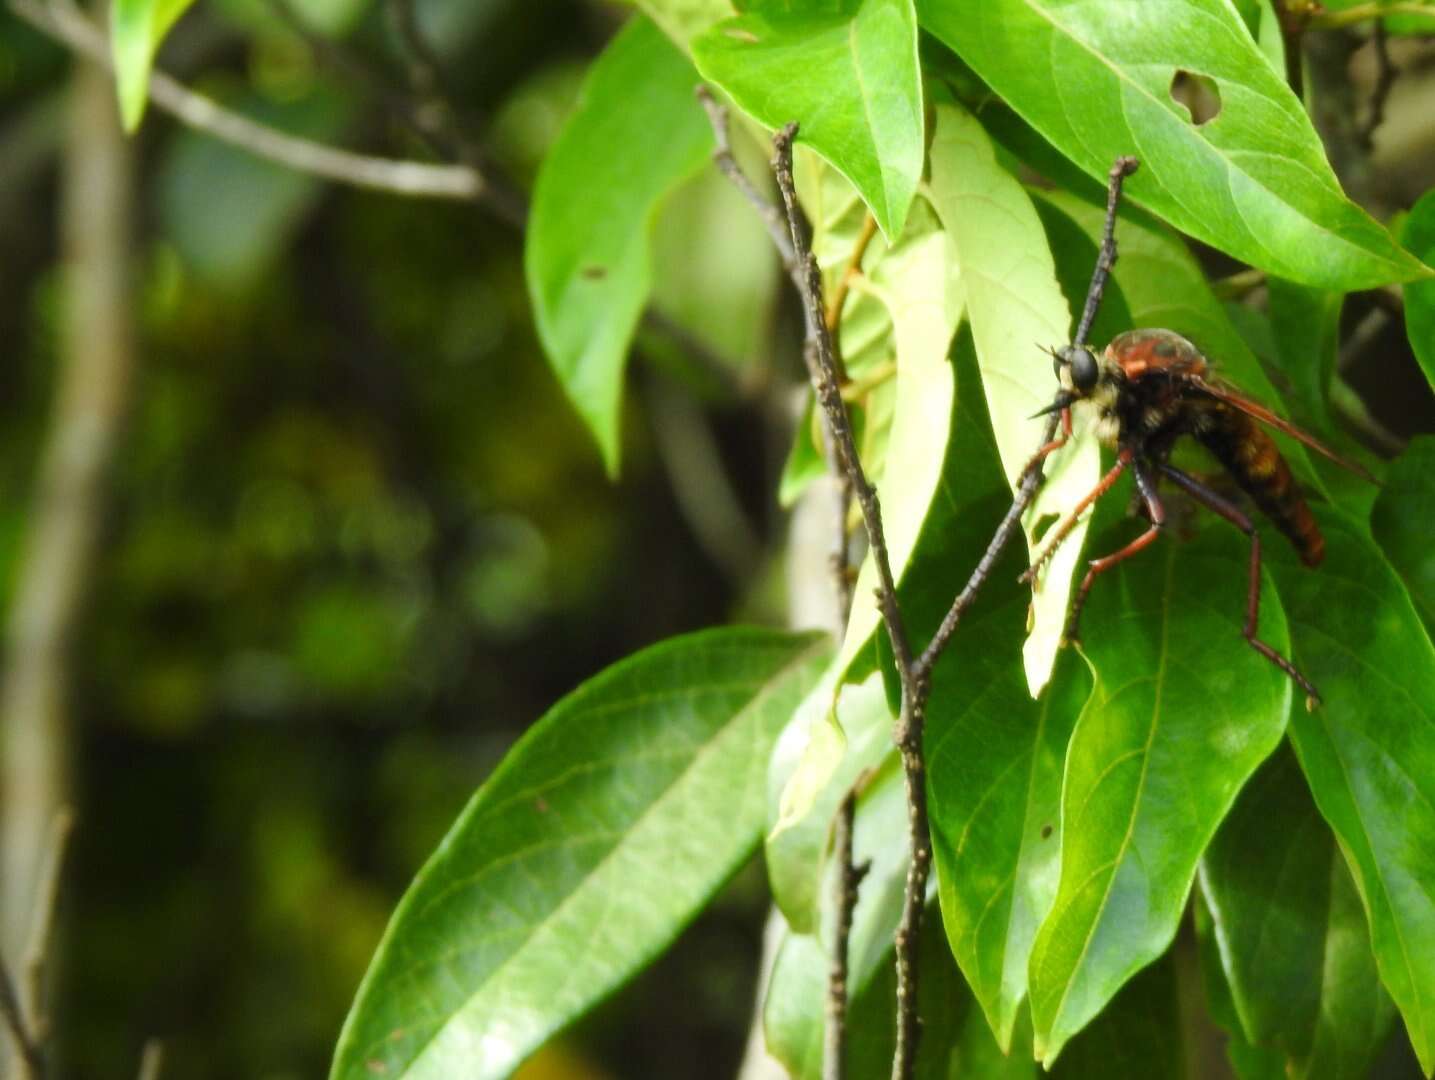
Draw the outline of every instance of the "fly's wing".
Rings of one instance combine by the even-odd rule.
[[[1253,417],[1263,423],[1289,436],[1370,483],[1378,485],[1379,481],[1361,466],[1341,456],[1308,433],[1276,414],[1271,410],[1225,384],[1213,379],[1187,375],[1187,381],[1205,393]]]

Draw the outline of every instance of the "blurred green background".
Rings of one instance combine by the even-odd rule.
[[[615,487],[543,362],[530,322],[517,232],[477,206],[357,192],[284,171],[184,129],[153,110],[127,148],[136,169],[130,264],[136,337],[127,415],[103,489],[93,569],[78,606],[66,670],[71,798],[79,819],[62,885],[54,982],[58,1076],[130,1075],[147,1038],[163,1040],[166,1077],[311,1077],[323,1075],[346,1010],[394,903],[469,796],[520,731],[577,682],[648,643],[734,615],[778,619],[781,599],[750,587],[697,542],[659,462],[644,402],[693,376],[658,346],[628,407],[624,477]],[[0,18],[0,581],[13,597],[29,525],[41,500],[35,473],[50,429],[70,296],[60,243],[73,65],[63,51],[8,15]],[[530,1067],[529,1076],[731,1076],[749,1017],[766,888],[756,867],[744,873],[666,960]],[[626,11],[563,1],[476,0],[418,6],[462,105],[517,183],[525,188],[572,100],[581,72]],[[186,16],[161,53],[161,65],[209,95],[294,133],[396,157],[426,157],[369,86],[329,63],[262,0],[205,0]],[[703,232],[748,253],[712,311],[689,318],[748,378],[774,271],[761,233],[718,181],[705,178],[676,199],[665,283],[676,305],[701,295],[688,248]],[[770,419],[708,387],[705,414],[754,524],[750,559],[779,525],[770,495],[784,443]],[[382,6],[358,0],[309,0],[299,11],[395,86],[404,85],[404,58]]]

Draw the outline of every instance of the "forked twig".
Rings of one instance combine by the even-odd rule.
[[[809,247],[792,175],[792,147],[798,128],[791,122],[775,135],[773,167],[787,220],[784,238],[773,238],[801,296],[807,333],[803,355],[838,465],[850,484],[860,508],[877,577],[877,605],[890,640],[901,685],[901,704],[893,735],[903,764],[907,796],[910,855],[901,919],[895,937],[897,980],[897,1040],[891,1075],[894,1080],[909,1080],[914,1074],[920,1030],[917,955],[932,855],[927,815],[923,731],[932,670],[960,620],[1011,538],[1042,480],[1045,458],[1066,440],[1053,438],[1059,418],[1054,406],[1041,447],[1023,471],[1013,502],[964,588],[958,594],[934,638],[920,656],[914,656],[901,611],[886,542],[878,494],[868,479],[856,448],[851,421],[841,393],[832,334],[823,300],[820,270]],[[838,817],[839,900],[837,933],[829,976],[826,1078],[842,1078],[847,996],[846,949],[859,869],[852,867],[850,841],[854,796],[849,792]],[[1073,344],[1084,346],[1116,258],[1115,216],[1123,179],[1138,167],[1135,158],[1120,158],[1112,168],[1101,249]],[[725,110],[700,90],[718,136],[717,165],[754,203],[773,233],[768,205],[733,160],[727,146]]]

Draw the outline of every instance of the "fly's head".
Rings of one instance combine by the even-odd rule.
[[[1069,395],[1071,401],[1083,400],[1092,394],[1100,381],[1101,366],[1094,352],[1086,346],[1065,345],[1052,351],[1055,373],[1065,394]]]
[[[1053,412],[1068,408],[1079,402],[1089,402],[1097,415],[1096,434],[1103,443],[1114,446],[1120,439],[1117,403],[1125,377],[1123,369],[1109,354],[1098,355],[1093,349],[1084,345],[1066,345],[1049,351],[1053,359],[1054,371],[1061,388],[1052,405],[1042,412]]]

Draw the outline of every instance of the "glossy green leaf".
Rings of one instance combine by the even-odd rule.
[[[1247,1039],[1234,1005],[1232,993],[1224,971],[1214,930],[1214,921],[1203,893],[1198,888],[1193,905],[1205,1002],[1211,1018],[1227,1034],[1226,1057],[1239,1080],[1286,1080],[1284,1056],[1276,1049],[1254,1046]]]
[[[1295,660],[1321,690],[1326,704],[1312,713],[1297,709],[1291,721],[1292,739],[1320,811],[1336,832],[1362,895],[1382,980],[1401,1011],[1415,1051],[1427,1073],[1435,1066],[1435,860],[1429,856],[1435,848],[1435,650],[1401,583],[1367,534],[1342,516],[1316,508],[1327,541],[1325,563],[1316,571],[1305,569],[1284,545],[1270,547],[1267,558],[1290,620]]]
[[[1012,1049],[1013,1028],[1028,988],[1028,962],[1036,932],[1055,900],[1060,850],[1060,806],[1062,771],[1070,732],[1090,690],[1091,678],[1077,657],[1066,656],[1040,701],[1032,701],[1010,649],[1023,632],[1028,600],[1011,573],[1001,573],[987,587],[999,595],[973,615],[952,661],[940,665],[928,717],[929,810],[942,913],[952,950],[1002,1049]]]
[[[1041,221],[1021,184],[997,162],[992,144],[979,123],[959,105],[938,105],[930,154],[932,199],[945,225],[960,268],[986,397],[1004,470],[1013,490],[1040,440],[1040,426],[1032,423],[1031,415],[1050,402],[1057,389],[1049,359],[1040,351],[1070,341],[1072,317],[1059,285]],[[1049,677],[1062,636],[1074,570],[1087,524],[1082,522],[1046,568],[1034,598],[1032,627],[1023,650],[1028,684],[1033,695],[1039,694]],[[1097,483],[1100,467],[1099,445],[1092,439],[1077,439],[1047,466],[1045,482],[1024,524],[1029,552],[1038,552],[1035,524],[1074,506]]]
[[[1435,280],[1408,283],[1404,288],[1405,316],[1408,337],[1417,359],[1429,382],[1435,387]],[[1427,261],[1435,258],[1435,189],[1424,194],[1411,209],[1402,229],[1402,242],[1414,253]]]
[[[1084,617],[1088,653],[1098,673],[1097,685],[1070,738],[1062,798],[1062,850],[1057,898],[1036,939],[1031,958],[1031,1000],[1038,1056],[1048,1065],[1130,977],[1165,951],[1174,936],[1202,852],[1248,776],[1279,742],[1291,696],[1289,679],[1248,647],[1242,636],[1248,542],[1220,522],[1191,543],[1162,541],[1104,575],[1093,590]],[[1261,636],[1278,650],[1287,646],[1280,604],[1267,584],[1262,597]],[[1115,547],[1135,530],[1128,523],[1100,543],[1101,550]]]
[[[1325,1080],[1359,1080],[1367,1075],[1395,1017],[1392,1003],[1380,984],[1365,919],[1354,885],[1328,826],[1318,813],[1294,755],[1286,747],[1270,757],[1246,787],[1201,862],[1200,881],[1211,915],[1219,960],[1244,1037],[1255,1045],[1281,1048],[1290,1060],[1289,1076]]]
[[[476,795],[400,903],[340,1037],[332,1077],[503,1077],[550,1035],[621,983],[665,946],[754,848],[764,822],[763,773],[776,736],[829,658],[825,638],[728,628],[674,639],[616,665],[560,702],[518,743]]]
[[[1203,350],[1218,375],[1283,415],[1283,402],[1259,362],[1211,290],[1198,264],[1180,239],[1139,212],[1120,216],[1117,223],[1118,259],[1113,275],[1128,307],[1132,327],[1164,327],[1182,334]],[[1091,237],[1100,236],[1105,211],[1064,192],[1036,193],[1074,221]],[[1297,477],[1319,491],[1323,487],[1302,445],[1278,433],[1276,439]]]
[[[612,41],[590,71],[576,107],[543,164],[536,183],[525,249],[525,270],[540,340],[562,387],[597,440],[610,474],[618,469],[621,389],[627,352],[651,286],[650,228],[662,199],[702,164],[712,145],[711,129],[692,93],[697,77],[689,63],[646,18],[632,20]]]
[[[1391,466],[1372,511],[1371,528],[1386,557],[1405,582],[1410,598],[1423,618],[1428,631],[1435,635],[1435,544],[1431,544],[1431,524],[1435,519],[1435,436],[1420,436],[1411,440],[1405,451]]]
[[[147,102],[149,81],[155,55],[164,37],[193,0],[114,0],[110,6],[110,45],[122,121],[126,131],[134,132],[141,122]]]
[[[723,88],[744,111],[774,130],[796,120],[800,138],[854,184],[889,240],[900,236],[922,171],[924,130],[921,85],[917,54],[917,23],[911,0],[855,0],[837,12],[755,10],[719,24],[693,42],[694,57],[703,76]]]
[[[1344,196],[1301,104],[1265,58],[1228,0],[1155,0],[1116,7],[1098,0],[989,0],[978,15],[950,0],[923,0],[918,6],[921,25],[956,51],[1017,112],[1091,176],[1104,178],[1117,155],[1135,154],[1142,170],[1127,183],[1129,196],[1188,233],[1269,272],[1310,284],[1350,289],[1428,277],[1435,273],[1397,246],[1386,230]],[[1223,106],[1216,117],[1199,126],[1170,94],[1173,81],[1181,70],[1215,81]]]

